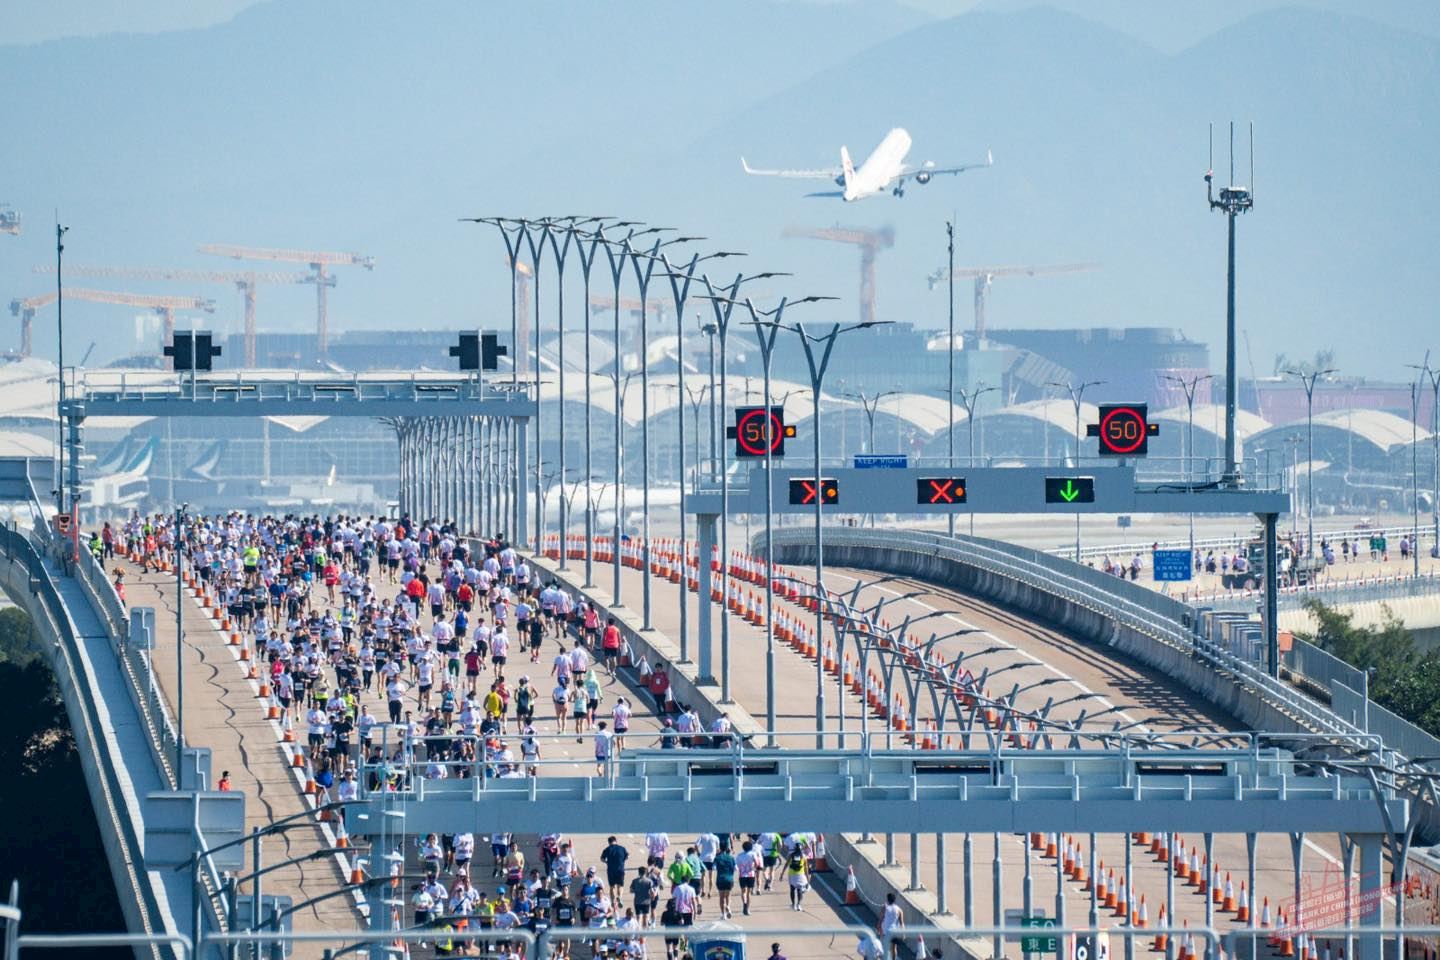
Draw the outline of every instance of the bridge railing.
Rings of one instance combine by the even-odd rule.
[[[64,602],[44,562],[44,535],[37,530],[28,535],[10,527],[0,527],[0,549],[11,562],[20,565],[28,576],[28,589],[39,601],[35,608],[43,615],[53,636],[59,640],[56,668],[57,679],[73,690],[81,709],[70,714],[70,723],[84,736],[77,736],[77,744],[89,744],[89,756],[84,759],[85,765],[94,769],[100,788],[106,795],[105,806],[112,811],[112,827],[122,846],[122,853],[133,887],[143,899],[144,915],[148,918],[160,917],[161,912],[150,883],[136,872],[143,866],[143,840],[130,817],[123,815],[125,790],[113,757],[101,745],[106,736],[105,724],[85,675],[79,641]],[[152,955],[159,957],[158,948],[152,946]],[[147,921],[147,934],[153,932]]]
[[[1026,547],[974,537],[941,535],[915,531],[869,531],[852,528],[828,527],[823,540],[830,546],[851,546],[917,553],[990,572],[1056,597],[1080,609],[1090,610],[1152,639],[1199,658],[1254,690],[1261,698],[1299,720],[1312,731],[1351,737],[1362,732],[1286,683],[1270,677],[1260,666],[1236,655],[1199,632],[1197,611],[1183,602],[1103,572]],[[796,527],[774,531],[776,547],[811,547],[814,532]],[[763,540],[757,540],[751,550],[763,551]]]
[[[1420,575],[1380,576],[1339,580],[1334,579],[1292,587],[1280,586],[1277,592],[1278,603],[1283,608],[1295,609],[1314,599],[1330,606],[1440,594],[1440,572],[1427,572]],[[1185,597],[1187,602],[1228,610],[1254,610],[1263,597],[1259,590],[1231,590]]]
[[[132,699],[145,723],[153,760],[162,777],[173,787],[178,783],[173,761],[177,740],[176,726],[164,698],[151,661],[152,652],[145,640],[153,644],[153,638],[132,637],[129,613],[100,562],[87,550],[82,549],[74,565],[75,576],[105,623],[112,650],[122,667]]]

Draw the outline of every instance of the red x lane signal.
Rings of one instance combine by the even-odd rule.
[[[961,504],[967,502],[966,480],[962,477],[946,477],[942,478],[917,478],[916,483],[916,503],[923,505],[940,505]]]
[[[812,479],[790,479],[789,484],[789,503],[793,505],[815,505],[817,493],[816,480]],[[819,485],[819,494],[822,505],[833,505],[838,504],[839,497],[838,482],[830,478],[821,478]]]

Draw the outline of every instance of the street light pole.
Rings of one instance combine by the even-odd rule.
[[[534,425],[535,451],[534,481],[535,485],[533,552],[538,556],[543,555],[544,525],[541,497],[543,462],[543,421],[541,389],[541,286],[540,282],[541,264],[546,240],[552,236],[555,225],[548,217],[531,223],[531,228],[538,228],[539,233],[527,232],[526,241],[532,257],[534,316],[533,345],[535,407]]]
[[[967,412],[968,441],[969,445],[968,463],[971,469],[975,468],[974,430],[976,409],[981,396],[989,392],[997,392],[998,388],[984,386],[983,381],[979,381],[974,391],[960,391],[961,400]],[[969,534],[974,537],[974,513],[972,507],[969,512]],[[954,535],[954,517],[953,512],[950,516],[950,536]],[[950,464],[953,473],[954,465],[954,458],[952,449]],[[950,405],[953,419],[954,402],[952,398]]]
[[[183,789],[184,768],[185,730],[184,720],[185,712],[183,651],[184,647],[183,613],[185,602],[183,583],[184,554],[183,527],[185,504],[177,504],[175,510],[175,526],[173,538],[173,547],[175,555],[176,583],[176,649],[177,693],[176,704],[177,724],[175,778],[175,789]]]
[[[815,586],[817,594],[815,632],[817,643],[824,634],[824,620],[828,597],[823,583],[822,478],[820,400],[824,379],[835,344],[840,335],[856,330],[881,325],[886,321],[868,321],[846,326],[833,322],[828,332],[817,336],[809,333],[802,322],[789,325],[775,324],[798,334],[805,354],[812,393],[812,421],[814,437],[815,561]],[[816,705],[817,749],[824,749],[826,726],[823,657],[816,655]]]
[[[58,402],[57,407],[58,442],[56,450],[59,468],[56,496],[57,513],[66,513],[66,491],[67,478],[65,473],[66,419],[63,412],[65,405],[65,379],[63,353],[63,238],[69,228],[56,223],[57,365]],[[71,518],[71,523],[78,530],[78,518]]]
[[[1407,365],[1417,371],[1417,384],[1422,384],[1428,380],[1432,390],[1431,431],[1432,459],[1432,531],[1435,556],[1440,556],[1440,371],[1429,365],[1429,351],[1427,351],[1422,365]],[[1418,477],[1418,450],[1412,463],[1412,469]],[[1418,535],[1414,547],[1418,555]],[[1415,491],[1418,498],[1418,478]]]
[[[615,460],[614,465],[615,498],[616,504],[612,536],[612,565],[613,569],[612,606],[622,607],[622,538],[623,512],[620,508],[623,481],[622,444],[619,440],[623,433],[622,414],[621,377],[622,349],[620,331],[620,291],[624,273],[626,251],[630,250],[630,241],[635,237],[655,232],[658,228],[648,228],[639,232],[632,228],[621,242],[602,238],[613,283],[613,322],[614,354],[612,378],[615,386],[614,407]],[[616,255],[617,246],[623,251]]]
[[[670,285],[675,313],[677,381],[679,395],[677,399],[677,471],[681,494],[681,507],[679,515],[679,535],[681,559],[681,569],[678,583],[679,621],[679,659],[681,663],[689,663],[689,631],[688,572],[686,560],[688,553],[688,512],[684,503],[685,487],[685,441],[683,400],[686,389],[685,376],[683,317],[692,282],[699,264],[705,261],[743,255],[732,251],[721,251],[707,255],[693,254],[682,272],[678,273],[663,253],[658,256]],[[657,258],[651,256],[651,268]]]
[[[1313,479],[1314,466],[1313,433],[1313,396],[1316,385],[1320,378],[1335,372],[1335,368],[1327,368],[1306,374],[1302,371],[1292,369],[1284,371],[1288,375],[1296,377],[1304,387],[1307,399],[1307,520],[1308,526],[1305,555],[1314,557],[1314,502]]]
[[[946,222],[948,261],[948,330],[947,353],[948,394],[947,415],[947,432],[948,464],[953,475],[955,464],[955,440],[954,436],[955,418],[955,322],[954,279],[954,220]],[[955,537],[955,517],[951,512],[947,517],[948,536]],[[970,534],[974,534],[973,525],[973,510],[970,517]],[[971,455],[973,464],[973,426]]]
[[[766,703],[768,746],[775,747],[776,708],[774,624],[773,463],[773,448],[778,439],[774,433],[776,425],[770,413],[773,405],[771,376],[774,347],[786,306],[833,299],[828,297],[807,297],[792,301],[782,297],[775,310],[758,312],[748,296],[743,302],[755,331],[762,356],[765,417],[765,543]],[[818,444],[818,420],[815,429]]]
[[[520,358],[524,345],[519,343],[518,324],[518,293],[519,259],[522,249],[522,243],[529,244],[529,221],[502,217],[482,217],[478,218],[462,218],[464,222],[494,225],[498,229],[506,246],[507,258],[510,264],[512,353],[511,360],[512,370],[511,389],[519,389]],[[518,428],[517,422],[512,419],[506,421],[501,428],[509,467],[506,472],[510,481],[512,503],[505,521],[513,531],[518,529],[519,511],[523,510],[521,490],[525,465],[515,463],[519,446],[513,442],[513,434]],[[540,400],[537,385],[536,402],[537,424]]]
[[[1081,382],[1078,386],[1067,382],[1050,382],[1046,385],[1065,389],[1068,393],[1074,409],[1075,430],[1074,428],[1075,446],[1074,466],[1078,469],[1080,465],[1080,446],[1081,442],[1080,415],[1084,392],[1088,387],[1102,385],[1108,381],[1098,380]],[[1074,558],[1076,563],[1081,563],[1080,515],[1078,510],[1075,515],[1075,539]]]
[[[728,361],[727,338],[732,313],[738,302],[734,299],[743,284],[754,280],[784,277],[788,273],[768,271],[747,276],[739,272],[728,286],[718,286],[703,272],[698,278],[707,291],[705,297],[711,304],[715,332],[712,336],[712,350],[715,334],[719,340],[720,376],[718,395],[719,406],[718,419],[712,419],[712,440],[718,448],[721,491],[721,505],[719,525],[720,582],[721,672],[722,702],[729,702],[730,644],[728,531],[729,527],[728,502],[728,475],[729,445],[715,441],[718,430],[714,425],[725,422],[728,403]],[[697,676],[697,682],[714,683],[714,677]],[[709,564],[710,558],[702,556],[697,559],[700,564]],[[712,397],[718,393],[712,389]]]
[[[1194,403],[1199,383],[1214,378],[1210,373],[1187,378],[1167,374],[1165,379],[1180,385],[1187,400],[1187,431],[1182,458],[1187,488],[1191,487],[1193,476],[1191,460],[1194,456],[1193,434],[1194,422]],[[1189,548],[1192,567],[1195,562],[1194,515],[1192,511],[1189,515]]]
[[[621,229],[638,225],[632,221],[621,221],[613,224],[601,224],[586,238],[586,242],[577,242],[577,254],[580,258],[584,285],[583,323],[584,327],[584,359],[585,377],[584,392],[585,414],[584,426],[585,468],[587,491],[585,526],[585,568],[584,587],[593,588],[593,562],[595,498],[588,492],[589,485],[594,482],[592,455],[592,349],[590,294],[591,271],[600,245],[608,242],[604,234],[604,229]],[[615,354],[617,366],[619,355],[617,339]],[[615,297],[618,302],[618,284]]]

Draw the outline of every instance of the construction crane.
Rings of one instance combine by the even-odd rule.
[[[256,364],[256,286],[262,283],[282,285],[298,284],[311,282],[311,274],[297,273],[232,272],[161,268],[140,268],[86,265],[70,265],[65,268],[68,276],[174,282],[233,283],[242,294],[244,305],[244,323],[245,365],[253,368]],[[55,267],[36,267],[33,272],[43,274],[54,274]]]
[[[7,204],[0,204],[0,233],[19,236],[21,232],[21,216]]]
[[[877,229],[837,226],[829,228],[811,228],[789,227],[782,233],[786,238],[799,237],[826,240],[857,245],[860,249],[860,283],[859,298],[860,320],[863,324],[875,321],[876,304],[875,262],[878,250],[893,248],[895,236],[893,228],[888,226]]]
[[[307,264],[313,272],[303,282],[315,283],[317,291],[317,355],[321,360],[327,355],[328,347],[327,288],[335,286],[336,280],[328,271],[329,267],[339,265],[357,265],[373,271],[375,263],[374,257],[359,254],[248,247],[218,244],[205,244],[197,249],[202,253],[244,260],[294,262]]]
[[[986,327],[985,314],[986,300],[992,281],[999,277],[1030,277],[1098,270],[1098,263],[1076,263],[1041,266],[1012,266],[965,268],[954,270],[954,279],[971,279],[974,283],[974,332],[978,340],[984,340]],[[949,271],[942,267],[927,278],[930,291],[949,278]]]
[[[82,288],[70,288],[65,291],[65,298],[91,302],[123,305],[151,309],[164,319],[164,343],[173,340],[175,310],[200,310],[213,314],[215,305],[213,300],[203,298],[182,296],[160,296],[104,291]],[[31,298],[11,300],[10,312],[21,319],[21,357],[31,356],[33,319],[37,310],[56,302],[58,295],[54,291]]]

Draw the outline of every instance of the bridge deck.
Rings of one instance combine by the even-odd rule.
[[[186,640],[183,663],[186,672],[185,735],[187,743],[211,749],[215,782],[224,770],[230,771],[233,789],[246,795],[246,829],[260,828],[308,809],[302,788],[280,743],[278,726],[266,718],[250,682],[214,621],[187,595],[181,606]],[[156,675],[173,715],[176,705],[176,663],[175,580],[173,574],[127,575],[127,607],[146,606],[156,609],[154,659]],[[333,890],[347,878],[335,857],[325,857],[266,874],[262,882],[264,895],[289,896],[294,904]],[[335,897],[292,915],[295,930],[338,932],[353,930],[361,918],[351,897]],[[263,864],[275,863],[334,845],[318,824],[302,823],[278,836],[267,836],[263,842]],[[300,957],[321,956],[317,944],[297,946]],[[253,869],[247,849],[246,871]]]
[[[191,744],[212,748],[214,776],[229,769],[234,789],[247,794],[247,827],[268,825],[273,820],[306,810],[302,782],[289,764],[288,744],[279,744],[280,726],[264,717],[263,705],[216,622],[188,595],[182,606],[186,636],[186,737]],[[820,882],[827,895],[811,894],[802,913],[790,912],[784,888],[756,894],[751,917],[741,917],[737,891],[734,906],[736,924],[757,928],[821,929],[848,923],[874,924],[874,916],[868,907],[845,907],[842,887],[831,877]],[[156,611],[156,674],[173,711],[175,700],[175,590],[173,574],[138,574],[127,564],[127,605],[153,607]],[[296,902],[334,890],[347,878],[334,856],[267,874],[264,893],[289,896]],[[364,922],[351,897],[336,897],[294,916],[296,930],[335,932],[338,940]],[[661,725],[647,697],[622,679],[611,679],[600,672],[607,693],[600,712],[605,713],[619,695],[628,696],[635,708],[629,740],[633,745],[653,745]],[[544,740],[541,751],[547,762],[541,774],[574,776],[593,769],[591,744],[568,737]],[[541,693],[536,725],[543,735],[554,732],[554,721],[549,707],[550,661],[557,651],[556,641],[547,637],[539,665],[513,655],[506,676],[530,675]],[[288,830],[283,839],[267,838],[263,859],[269,864],[331,845],[329,836],[317,824]],[[600,866],[599,853],[607,841],[603,833],[572,836],[579,864]],[[805,937],[785,944],[786,954],[799,960],[834,956],[824,940]],[[488,841],[479,835],[472,880],[477,888],[486,889]],[[620,832],[617,840],[631,851],[631,866],[644,863],[644,835]],[[423,873],[413,837],[404,847],[406,876]],[[515,837],[532,864],[539,863],[538,836],[518,833]],[[386,711],[383,696],[372,693],[361,698],[383,720]],[[299,948],[301,957],[320,956],[320,948],[312,944]],[[716,898],[705,900],[706,919],[715,919]],[[417,710],[417,695],[412,689],[407,695],[407,707]],[[672,836],[672,846],[683,845],[693,838]],[[296,725],[297,741],[305,741],[303,725]],[[370,856],[363,844],[356,844],[361,856]],[[567,831],[566,823],[556,823],[553,829]]]
[[[1017,682],[1022,688],[1016,704],[1035,711],[1053,697],[1052,718],[1075,719],[1084,708],[1090,716],[1103,712],[1103,725],[1135,723],[1138,729],[1179,730],[1189,727],[1235,731],[1242,728],[1186,689],[1122,657],[988,603],[914,580],[898,579],[862,590],[859,607],[889,597],[885,617],[895,627],[907,616],[931,618],[911,631],[921,639],[955,630],[967,631],[938,646],[947,660],[964,651],[974,673],[991,668],[990,693],[1005,697]],[[969,877],[976,924],[993,922],[993,854],[999,846],[1005,909],[1020,908],[1026,844],[1013,835],[973,835],[973,867]],[[816,662],[777,642],[777,729],[797,732],[781,745],[814,746]],[[732,696],[763,723],[765,698],[764,629],[731,616]],[[1274,905],[1295,895],[1290,840],[1284,835],[1260,835],[1256,852],[1257,900],[1267,896]],[[1307,898],[1339,883],[1339,842],[1333,835],[1306,837],[1302,874]],[[1159,906],[1166,901],[1166,871],[1146,847],[1130,845],[1135,892],[1145,896],[1150,926],[1157,925]],[[652,616],[654,629],[673,643],[679,628],[678,586],[658,578],[652,585]],[[1237,897],[1248,867],[1244,836],[1216,834],[1212,853],[1223,874],[1230,873]],[[963,838],[950,836],[946,849],[948,885],[945,907],[961,916],[965,881]],[[1034,906],[1053,917],[1057,899],[1056,862],[1033,853]],[[850,730],[859,729],[863,704],[827,675],[826,713],[831,731],[837,727],[842,701]],[[928,889],[914,896],[915,902],[935,907],[936,845],[933,833],[920,836],[917,880]],[[1173,922],[1204,923],[1207,898],[1177,879]],[[1095,838],[1096,860],[1123,874],[1126,837],[1103,833]],[[1087,917],[1091,896],[1086,887],[1067,878],[1059,887],[1071,922]],[[624,610],[639,623],[644,574],[626,566],[622,572]],[[898,889],[911,887],[909,837],[896,837],[895,864],[884,871]],[[872,572],[830,568],[825,575],[830,589],[848,592],[858,578],[870,584],[882,577]],[[604,586],[586,592],[608,603],[611,567],[597,565],[595,581]],[[699,601],[688,593],[691,657],[695,656]],[[1185,847],[1204,855],[1204,840],[1176,824]],[[811,625],[814,615],[777,600],[777,608]],[[567,578],[577,587],[583,580],[583,561],[570,560]],[[882,838],[861,845],[878,862],[884,862]],[[717,675],[719,670],[720,628],[717,606],[713,629]],[[1240,926],[1217,908],[1214,915],[1219,928]],[[867,720],[871,732],[884,732],[885,722],[872,715]],[[1085,865],[1089,871],[1089,840],[1081,834]],[[809,580],[805,567],[789,572]],[[1022,689],[1045,679],[1046,685]]]

